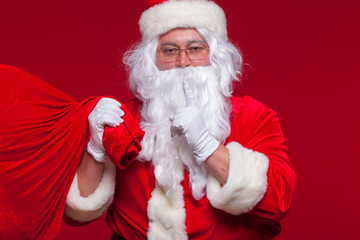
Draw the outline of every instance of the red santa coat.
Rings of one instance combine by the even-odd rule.
[[[161,209],[168,202],[158,203],[151,211],[149,200],[155,195],[156,183],[153,166],[148,162],[133,161],[125,168],[117,168],[116,179],[116,188],[114,201],[107,214],[106,221],[113,231],[127,239],[147,239],[149,232],[149,222],[155,221],[148,216],[155,215],[161,225],[158,236],[149,238],[160,239],[162,232],[174,227],[171,222],[181,214],[181,209],[171,209],[175,207],[184,208],[186,213],[184,230],[190,239],[271,239],[281,231],[279,220],[283,218],[289,210],[296,182],[296,175],[289,161],[287,148],[285,144],[286,140],[283,135],[276,113],[250,97],[231,97],[232,108],[231,119],[231,133],[226,141],[230,154],[230,167],[228,180],[230,187],[217,185],[216,180],[212,179],[213,183],[208,183],[207,194],[199,202],[193,198],[189,184],[188,174],[185,170],[183,184],[183,198],[177,202],[178,206]],[[140,120],[139,110],[141,104],[135,100],[125,104],[136,120]],[[236,162],[242,162],[238,166]]]

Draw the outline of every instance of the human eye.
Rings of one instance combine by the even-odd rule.
[[[165,55],[170,56],[177,55],[179,51],[179,49],[178,48],[169,46],[170,47],[165,47],[161,48],[161,52]]]
[[[201,45],[193,45],[188,47],[188,51],[192,54],[202,53],[204,51],[205,47]]]

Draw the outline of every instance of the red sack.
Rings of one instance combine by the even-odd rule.
[[[40,79],[22,70],[0,64],[0,205],[0,239],[54,239],[59,235],[67,194],[89,136],[87,118],[101,97],[93,97],[79,103],[69,96]],[[130,114],[126,118],[125,123],[114,129],[105,128],[104,139],[112,139],[105,144],[110,158],[117,165],[123,167],[136,157],[141,148],[140,143],[144,133],[137,124],[133,122]],[[116,148],[111,146],[111,141],[116,142]],[[122,163],[121,158],[127,159],[126,163]]]

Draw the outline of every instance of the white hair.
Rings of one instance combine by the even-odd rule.
[[[190,182],[194,198],[199,199],[203,196],[206,183],[207,173],[206,167],[197,165],[192,154],[192,150],[185,143],[184,139],[170,136],[170,122],[169,118],[174,112],[176,108],[186,106],[186,100],[183,90],[183,82],[187,81],[197,99],[208,129],[211,135],[223,144],[230,133],[230,108],[229,97],[232,93],[232,80],[238,80],[241,68],[242,58],[236,47],[216,34],[200,28],[199,32],[208,43],[210,50],[209,56],[210,66],[206,67],[197,67],[177,68],[165,71],[158,70],[156,63],[156,50],[158,42],[158,38],[139,44],[125,54],[124,63],[129,67],[130,73],[129,80],[130,88],[137,98],[141,100],[143,104],[141,111],[142,120],[140,124],[145,133],[139,158],[140,161],[152,161],[157,182],[166,189],[168,195],[182,180],[174,173],[181,161],[189,171]]]

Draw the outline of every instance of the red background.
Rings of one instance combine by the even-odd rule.
[[[356,239],[360,215],[359,199],[359,158],[357,152],[359,141],[359,82],[360,4],[359,0],[278,0],[218,1],[227,13],[229,37],[244,53],[245,64],[242,83],[237,86],[237,91],[251,95],[277,111],[291,151],[291,159],[299,178],[298,185],[291,212],[283,221],[283,231],[277,239]],[[1,1],[0,8],[0,63],[12,65],[26,70],[42,78],[79,100],[96,95],[110,95],[124,101],[132,97],[126,84],[126,72],[121,63],[122,55],[129,45],[140,39],[137,22],[145,6],[142,0],[127,1],[113,0],[92,1],[48,0],[18,1]],[[103,218],[87,226],[78,228],[64,225],[59,239],[109,239],[110,233]]]

